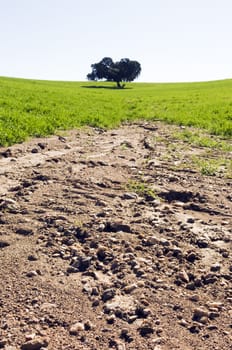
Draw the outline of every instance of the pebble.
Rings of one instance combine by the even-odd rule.
[[[124,193],[122,197],[122,199],[129,199],[127,200],[132,199],[137,199],[138,197],[139,196],[135,193]]]
[[[34,270],[28,272],[27,271],[26,276],[30,278],[37,276],[39,274]]]
[[[103,292],[102,296],[102,300],[105,302],[111,299],[113,299],[116,294],[116,293],[115,289],[109,288],[111,289],[107,289]]]
[[[209,312],[206,310],[202,308],[195,308],[193,312],[193,320],[196,321],[200,322],[205,323],[205,320],[208,319],[209,315]]]
[[[48,345],[48,340],[43,338],[33,338],[33,339],[26,342],[21,346],[21,350],[39,350],[44,347],[45,349]]]
[[[80,332],[85,330],[85,326],[84,324],[80,322],[76,322],[75,324],[71,325],[70,329],[69,330],[70,335],[78,335],[79,333]]]
[[[38,256],[33,254],[29,254],[31,255],[28,255],[28,260],[31,261],[37,261],[38,260]]]
[[[16,231],[17,234],[26,236],[31,235],[33,235],[33,229],[25,227],[20,227],[22,228],[18,228]]]
[[[210,269],[213,273],[214,272],[220,271],[221,267],[222,266],[218,263],[216,263],[214,264],[210,267]]]
[[[185,270],[183,269],[178,275],[181,280],[188,283],[189,281],[189,277]]]
[[[188,255],[186,257],[187,261],[191,262],[192,264],[197,258],[197,257],[196,253],[192,252],[188,253]]]
[[[6,241],[0,240],[0,249],[3,248],[4,248],[10,245],[10,243]]]
[[[208,246],[208,242],[205,238],[201,238],[197,240],[197,244],[199,248],[207,248]]]
[[[136,289],[137,289],[138,285],[137,287],[137,284],[133,283],[133,284],[128,285],[125,287],[124,287],[123,291],[124,289],[125,293],[129,294]]]
[[[139,328],[139,330],[138,328],[140,334],[142,337],[146,337],[154,333],[154,329],[150,323],[143,323]]]

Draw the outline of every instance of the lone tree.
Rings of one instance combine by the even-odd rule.
[[[95,81],[105,79],[108,81],[113,81],[117,83],[117,88],[122,88],[126,85],[120,83],[124,82],[130,82],[137,78],[141,72],[141,67],[140,63],[136,61],[130,60],[128,58],[124,58],[119,61],[114,63],[110,57],[105,57],[98,63],[91,64],[92,72],[87,75],[87,79]]]

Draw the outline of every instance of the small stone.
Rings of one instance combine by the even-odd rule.
[[[149,315],[151,314],[151,310],[150,309],[143,306],[144,305],[138,304],[140,305],[137,305],[135,312],[138,317],[141,318],[145,318]]]
[[[135,193],[124,193],[122,197],[122,199],[129,199],[127,200],[132,199],[137,199],[138,197],[139,196]]]
[[[137,284],[133,283],[134,284],[126,285],[128,286],[124,287],[123,291],[124,289],[125,293],[129,294],[136,289],[137,289]]]
[[[209,313],[208,311],[201,308],[196,308],[195,310],[194,308],[193,316],[193,320],[196,321],[201,322],[203,318],[203,320],[206,320],[204,319],[209,317]]]
[[[195,325],[191,325],[193,326],[190,326],[189,331],[194,334],[194,333],[197,334],[200,332],[199,326]]]
[[[189,298],[189,300],[193,301],[194,302],[198,302],[200,299],[199,295],[195,294],[193,296],[192,294]]]
[[[178,322],[181,326],[186,327],[188,326],[188,322],[185,320],[183,319]]]
[[[0,340],[0,348],[2,348],[7,344],[7,340],[3,338],[1,339]]]
[[[75,257],[75,258],[71,263],[71,267],[72,267],[78,271],[80,271],[82,272],[86,270],[90,267],[92,261],[92,257],[86,256],[77,256],[79,257]]]
[[[88,320],[84,323],[84,327],[86,331],[88,331],[94,328],[94,326],[90,320]]]
[[[120,222],[109,222],[106,224],[105,231],[110,232],[118,232],[120,231],[130,233],[131,231],[131,227],[127,224],[125,224],[119,221]]]
[[[205,238],[201,238],[197,240],[197,244],[199,248],[207,248],[208,246],[208,242]]]
[[[158,238],[155,236],[150,236],[152,237],[148,237],[146,241],[145,239],[145,245],[150,246],[152,246],[158,244],[159,242]]]
[[[116,319],[115,315],[112,315],[108,317],[107,316],[106,320],[108,324],[114,324],[116,320]]]
[[[214,309],[221,310],[222,306],[223,308],[223,303],[221,302],[210,302],[209,304],[208,302],[208,307],[211,309],[209,310]]]
[[[4,248],[10,245],[10,243],[6,241],[0,240],[0,249],[3,248]]]
[[[224,251],[223,250],[222,255],[224,258],[228,258],[229,256],[229,252],[228,251]]]
[[[140,334],[142,337],[146,337],[154,333],[154,330],[152,326],[148,323],[143,323],[139,329],[138,329]]]
[[[33,235],[33,230],[31,228],[21,227],[22,228],[18,228],[16,231],[17,234],[26,236],[31,235]]]
[[[42,348],[46,348],[48,345],[48,341],[47,339],[39,338],[33,338],[33,339],[28,341],[23,344],[22,343],[21,349],[24,350],[40,350]]]
[[[196,253],[192,252],[188,253],[188,255],[186,257],[187,261],[191,262],[192,264],[197,258],[197,257]]]
[[[102,296],[102,300],[105,302],[113,298],[114,298],[114,297],[116,294],[115,290],[111,288],[112,289],[107,289],[103,292]]]
[[[36,276],[39,274],[35,271],[33,270],[26,273],[27,278],[28,277],[31,278]]]
[[[70,335],[78,335],[79,333],[80,332],[85,330],[85,326],[84,324],[80,322],[76,322],[75,324],[71,325],[70,329],[69,330]]]
[[[31,254],[29,255],[28,256],[28,260],[31,261],[37,261],[38,260],[38,256],[34,255],[35,254]]]
[[[45,143],[39,142],[38,145],[41,149],[45,149],[47,147],[47,143]]]
[[[94,299],[92,303],[92,307],[96,307],[99,306],[100,302],[98,299]]]
[[[218,263],[216,263],[214,264],[210,267],[210,269],[213,273],[214,272],[220,271],[221,267],[222,266]]]
[[[185,270],[183,269],[178,275],[181,280],[188,283],[189,281],[189,277]]]
[[[194,223],[195,221],[195,219],[193,218],[188,218],[187,221],[187,223]]]

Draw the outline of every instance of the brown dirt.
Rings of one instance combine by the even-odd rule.
[[[192,155],[201,157],[207,150],[191,146],[173,139],[173,132],[182,129],[157,123],[153,124],[141,123],[124,126],[116,130],[106,131],[95,129],[68,132],[60,136],[30,141],[0,151],[0,225],[0,281],[0,347],[7,350],[28,349],[145,349],[161,350],[174,349],[188,350],[195,349],[231,349],[232,335],[232,271],[231,248],[232,220],[232,180],[221,171],[215,176],[203,176],[192,162]],[[223,152],[215,151],[213,157],[221,157]],[[223,155],[231,160],[231,152]]]

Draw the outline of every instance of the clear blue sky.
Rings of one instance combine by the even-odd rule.
[[[232,78],[232,46],[231,42],[232,28],[232,0],[78,0],[0,0],[0,76],[5,76],[57,80],[86,80],[86,74],[91,71],[91,64],[100,61],[103,57],[108,56],[116,60],[126,57],[137,60],[142,64],[142,71],[139,81],[165,82],[170,81],[199,81]]]

